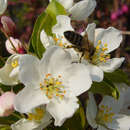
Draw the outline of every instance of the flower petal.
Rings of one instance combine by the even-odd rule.
[[[72,117],[75,112],[78,108],[79,106],[77,102],[77,98],[75,97],[71,98],[69,100],[69,98],[61,100],[62,101],[54,100],[47,105],[47,108],[46,108],[49,113],[53,116],[55,120],[54,124],[56,125],[54,126],[61,126],[67,118],[68,118]]]
[[[94,23],[90,24],[88,24],[86,31],[88,38],[88,40],[92,43],[94,43],[95,37],[95,30],[96,24]]]
[[[108,128],[116,130],[129,130],[130,129],[130,125],[129,120],[130,122],[130,116],[125,115],[121,114],[117,114],[114,118],[112,123],[110,123],[108,124]]]
[[[104,52],[108,53],[111,52],[119,47],[122,40],[123,39],[120,31],[112,27],[108,27],[110,28],[105,29],[99,33],[97,37],[96,38],[95,43],[95,47],[97,45],[99,40],[101,40],[102,45],[106,44],[107,42],[108,47],[107,45],[108,50]]]
[[[78,96],[86,91],[91,87],[92,81],[88,70],[86,66],[82,64],[73,64],[71,65],[67,68],[66,69],[64,73],[65,85],[71,92],[77,96]]]
[[[49,103],[49,101],[47,97],[45,95],[40,89],[40,85],[39,84],[39,89],[34,86],[27,86],[17,94],[15,99],[14,104],[15,110],[16,110],[22,113],[26,113],[30,111],[32,109],[40,105]]]
[[[99,125],[98,126],[97,130],[109,130],[103,126]]]
[[[85,20],[94,10],[96,6],[96,1],[94,0],[85,0],[81,1],[75,4],[73,7],[69,9],[69,13],[72,14],[72,19],[77,20]]]
[[[106,63],[100,64],[99,67],[105,72],[112,72],[117,69],[121,66],[125,59],[124,57],[120,58],[113,58],[106,61]]]
[[[29,120],[22,118],[24,119],[21,119],[14,124],[11,125],[12,130],[32,130],[38,126],[39,124],[33,121],[29,121]]]
[[[73,29],[71,25],[71,20],[68,16],[62,15],[58,15],[56,19],[57,19],[57,24],[52,28],[52,32],[61,36],[63,36],[63,34],[64,32],[70,30],[68,31],[73,31]]]
[[[103,72],[98,66],[91,64],[90,64],[86,61],[84,60],[83,62],[86,66],[88,69],[92,79],[92,81],[101,82],[102,81],[104,77],[104,73]]]
[[[29,85],[31,84],[33,86],[37,85],[37,83],[41,80],[40,69],[39,71],[40,66],[40,62],[39,59],[31,55],[25,54],[27,55],[23,55],[19,60],[19,78],[21,82],[28,86]]]
[[[41,68],[41,69],[45,75],[45,73],[47,73],[56,74],[64,70],[67,66],[71,64],[72,61],[70,53],[66,52],[65,50],[60,47],[56,46],[52,46],[45,51],[47,52],[45,52],[40,64]],[[45,67],[45,71],[44,69]]]
[[[116,113],[120,112],[121,109],[123,105],[124,97],[122,93],[120,93],[120,98],[117,100],[112,97],[108,96],[104,96],[104,97],[99,106],[103,106],[101,105],[108,106],[110,109],[111,107],[111,111],[114,113]]]
[[[46,32],[43,30],[42,30],[40,34],[40,38],[42,43],[45,48],[47,48],[52,45],[54,45],[54,41],[53,41],[52,37],[47,36]]]
[[[0,15],[2,15],[6,9],[7,7],[7,0],[0,0]]]
[[[11,64],[14,60],[19,58],[20,56],[21,55],[17,55],[13,54],[15,55],[10,56],[6,62],[6,63],[0,70],[0,81],[2,84],[9,85],[14,85],[18,84],[19,81],[18,76],[19,75],[10,75],[12,71],[15,71],[15,67],[14,69]]]
[[[74,0],[57,0],[58,2],[62,4],[65,9],[68,9],[72,7],[73,3]]]
[[[96,118],[97,112],[97,107],[93,94],[89,92],[89,100],[87,105],[86,114],[88,122],[93,128],[97,128]]]

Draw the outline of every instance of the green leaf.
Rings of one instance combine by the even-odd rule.
[[[107,95],[114,97],[116,99],[118,99],[120,94],[119,93],[118,89],[116,87],[109,79],[105,78],[104,79],[101,83],[100,81],[100,83],[96,82],[93,83],[91,89],[90,87],[90,91],[96,94]]]
[[[125,83],[129,86],[130,86],[130,82],[127,74],[121,70],[119,70],[121,69],[117,70],[111,73],[106,73],[105,72],[104,77],[110,80],[114,83]]]
[[[52,0],[52,1],[48,6],[45,12],[42,13],[38,18],[35,24],[33,32],[31,38],[31,42],[30,46],[29,51],[33,52],[40,58],[41,58],[43,53],[45,50],[45,49],[42,44],[40,38],[40,34],[43,29],[44,29],[44,30],[47,34],[48,35],[53,36],[52,32],[52,28],[56,23],[56,16],[62,14],[62,15],[66,15],[66,13],[64,7],[55,0]]]

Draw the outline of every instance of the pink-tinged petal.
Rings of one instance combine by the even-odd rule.
[[[54,125],[57,126],[61,126],[67,118],[68,118],[72,117],[74,113],[75,113],[79,106],[79,104],[77,102],[77,98],[75,97],[71,98],[69,98],[61,100],[62,101],[55,100],[51,101],[47,106],[47,108],[46,108],[48,112],[52,115],[55,120]]]
[[[18,53],[21,54],[21,50],[23,50],[24,51],[24,49],[21,42],[18,39],[14,39],[13,37],[10,37],[10,40],[6,40],[5,46],[6,45],[6,48],[8,52],[11,54],[15,54]],[[11,40],[11,42],[10,41]],[[11,43],[12,42],[12,44]],[[13,47],[13,46],[15,46]],[[13,44],[13,45],[12,45]],[[15,47],[15,48],[14,48]],[[16,50],[15,50],[16,49]]]
[[[99,67],[105,72],[112,72],[119,68],[121,66],[125,59],[124,57],[120,58],[113,58],[106,61],[106,63],[100,64]]]
[[[9,116],[11,113],[12,115],[12,113],[14,110],[14,102],[15,94],[12,92],[5,92],[4,95],[3,93],[1,97],[0,95],[0,116]]]
[[[96,1],[94,0],[83,0],[77,3],[71,8],[70,7],[69,12],[72,16],[71,15],[72,19],[77,20],[85,20],[94,10],[96,6]]]

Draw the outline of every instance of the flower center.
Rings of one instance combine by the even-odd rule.
[[[110,54],[104,54],[106,53],[104,52],[108,50],[107,45],[109,44],[105,43],[104,46],[101,46],[101,40],[99,40],[97,46],[96,45],[96,50],[93,56],[92,57],[92,61],[90,61],[94,64],[98,64],[104,62],[105,63],[109,58],[110,60]],[[102,43],[102,45],[103,45],[103,44]]]
[[[44,117],[45,111],[43,109],[39,108],[35,108],[35,109],[34,113],[29,113],[28,116],[28,120],[33,121],[31,120],[35,121],[39,121],[37,122],[42,121],[40,120]]]
[[[116,115],[112,112],[110,111],[113,110],[109,107],[104,105],[100,105],[102,106],[100,107],[97,115],[96,120],[99,124],[112,123],[113,119],[113,116]]]
[[[61,47],[65,48],[69,45],[68,44],[63,42],[63,38],[65,37],[61,36],[57,36],[59,37],[55,37],[53,38],[56,44],[57,45]]]
[[[52,99],[54,97],[60,97],[58,98],[63,99],[64,95],[66,92],[64,89],[64,87],[61,80],[61,75],[60,75],[56,78],[52,77],[52,75],[50,74],[46,74],[46,78],[45,76],[43,83],[40,83],[40,89],[45,92],[46,96],[50,99]]]
[[[14,60],[11,62],[11,66],[14,68],[16,68],[18,65],[18,60]]]

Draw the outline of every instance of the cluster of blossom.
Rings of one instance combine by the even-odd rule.
[[[20,83],[24,84],[25,87],[19,92],[16,94],[13,92],[7,92],[3,93],[0,97],[0,115],[1,117],[10,115],[14,110],[18,112],[26,114],[28,118],[23,118],[14,124],[11,125],[12,130],[41,130],[46,127],[54,121],[54,126],[62,126],[65,120],[73,116],[76,111],[79,107],[78,100],[78,96],[87,91],[91,88],[93,81],[98,82],[103,81],[104,76],[104,72],[112,72],[119,68],[124,61],[124,57],[118,58],[111,58],[109,53],[113,51],[119,47],[122,40],[122,36],[120,31],[112,27],[106,29],[100,28],[96,28],[95,23],[88,24],[87,28],[80,34],[84,37],[86,34],[88,39],[89,44],[92,44],[94,48],[94,52],[92,57],[88,56],[81,56],[81,52],[80,52],[73,48],[71,43],[64,37],[64,32],[68,31],[74,31],[71,25],[71,20],[84,20],[92,13],[96,6],[96,0],[83,0],[77,3],[72,0],[58,0],[58,2],[62,4],[70,16],[62,15],[57,15],[57,24],[53,26],[52,31],[55,37],[48,36],[43,29],[40,36],[41,41],[46,49],[41,60],[39,60],[36,56],[29,54],[22,54],[24,51],[21,53],[22,43],[17,39],[10,37],[6,42],[6,47],[8,51],[12,54],[7,60],[4,66],[0,70],[0,83],[7,85],[16,85]],[[117,85],[120,92],[120,98],[117,100],[109,96],[104,96],[100,104],[97,106],[93,93],[89,91],[89,98],[86,110],[87,120],[90,126],[99,130],[106,130],[110,129],[115,130],[130,130],[130,125],[129,121],[130,119],[128,105],[130,89],[124,85]],[[3,14],[7,6],[7,0],[0,0],[0,14]]]

